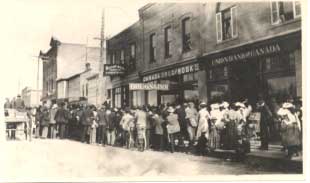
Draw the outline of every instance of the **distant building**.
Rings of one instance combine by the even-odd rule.
[[[29,87],[25,87],[22,91],[22,92],[21,96],[24,102],[26,107],[35,107],[39,105],[40,105],[40,100],[42,93],[42,91],[40,90],[36,90],[32,89]]]
[[[100,48],[92,47],[86,47],[86,45],[80,44],[64,43],[52,37],[50,43],[51,48],[45,53],[41,53],[40,56],[46,62],[43,62],[43,92],[42,101],[46,101],[52,103],[59,101],[65,101],[74,100],[67,95],[72,94],[68,90],[68,81],[85,70],[85,64],[87,63],[91,64],[93,69],[99,72],[100,60]],[[72,84],[73,80],[70,84],[72,88]]]

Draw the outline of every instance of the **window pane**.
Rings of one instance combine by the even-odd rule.
[[[229,9],[222,12],[222,21],[223,31],[222,29],[223,35],[223,40],[225,40],[231,38],[232,34],[231,25],[231,10]]]
[[[300,16],[301,14],[301,5],[299,1],[295,1],[295,16]]]
[[[234,7],[232,9],[231,7],[232,25],[232,37],[236,37],[238,35],[237,30],[237,9],[238,8]]]
[[[217,13],[216,16],[216,23],[217,37],[217,41],[222,41],[222,22],[221,13]]]
[[[279,2],[279,12],[282,23],[283,22],[290,20],[292,20],[294,18],[293,11],[293,2]]]
[[[228,95],[228,85],[226,84],[223,84],[219,85],[213,85],[210,90],[210,94],[211,100],[222,98],[226,98]]]
[[[289,77],[285,77],[268,79],[267,81],[268,85],[268,92],[270,96],[274,96],[275,97],[279,100],[288,96],[288,95],[295,96],[296,96],[296,81],[295,77],[291,76]]]

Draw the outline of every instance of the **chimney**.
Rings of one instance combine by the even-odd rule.
[[[85,66],[86,71],[90,70],[90,63],[86,63]]]

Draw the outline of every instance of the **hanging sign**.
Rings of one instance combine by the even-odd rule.
[[[104,75],[107,76],[117,76],[125,74],[125,67],[123,65],[117,64],[105,64],[104,67]]]
[[[129,90],[161,90],[165,91],[169,90],[169,84],[161,84],[145,83],[129,83]]]

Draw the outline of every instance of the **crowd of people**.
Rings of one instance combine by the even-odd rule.
[[[250,152],[250,139],[259,137],[261,144],[260,150],[268,150],[270,140],[270,136],[273,130],[279,131],[283,147],[282,151],[287,151],[287,157],[291,158],[296,155],[301,151],[302,138],[302,116],[301,101],[289,98],[280,105],[272,99],[267,104],[261,95],[257,102],[251,105],[247,99],[237,102],[229,103],[225,101],[215,102],[210,104],[203,102],[197,104],[193,102],[187,102],[180,104],[165,104],[157,106],[144,106],[117,108],[113,108],[106,102],[99,107],[93,105],[81,104],[75,104],[69,105],[63,102],[49,106],[45,104],[36,108],[27,108],[29,118],[32,123],[32,131],[36,138],[55,138],[64,139],[68,138],[78,140],[84,143],[122,147],[130,149],[136,149],[140,151],[151,149],[159,151],[168,151],[173,152],[177,151],[188,152],[190,151],[202,155],[214,150],[219,149],[235,150],[240,153],[245,153]]]

